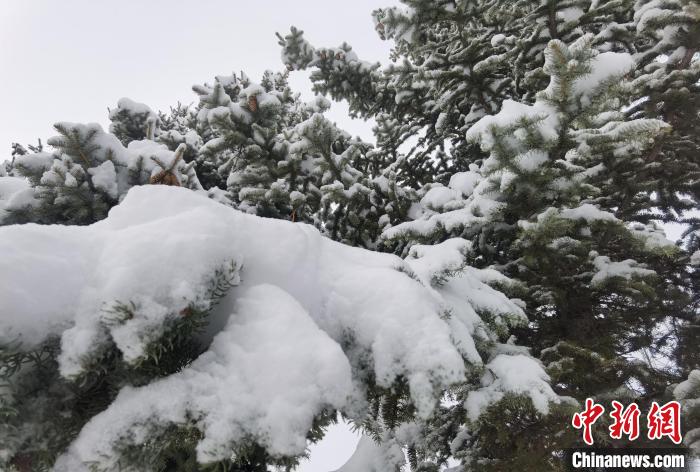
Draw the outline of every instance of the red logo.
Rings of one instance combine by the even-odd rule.
[[[638,405],[635,403],[630,404],[626,409],[619,401],[613,401],[612,403],[614,411],[609,414],[614,419],[614,423],[609,427],[610,437],[614,439],[621,439],[623,434],[627,435],[629,440],[634,440],[638,438],[639,434],[639,421],[640,411]]]
[[[583,438],[585,443],[589,445],[593,445],[592,430],[592,426],[603,413],[605,408],[601,405],[597,404],[590,398],[586,398],[586,407],[583,412],[574,414],[572,421],[572,425],[577,429],[583,428]]]
[[[655,440],[667,437],[676,444],[680,444],[682,440],[680,422],[680,404],[676,401],[671,401],[661,406],[656,402],[652,402],[650,410],[647,415],[648,439]],[[618,401],[612,401],[613,410],[610,415],[614,422],[609,428],[609,434],[612,439],[622,439],[625,434],[631,442],[640,436],[639,420],[641,413],[637,403],[632,403],[626,407]],[[593,445],[592,426],[601,417],[605,410],[603,406],[595,403],[593,399],[587,397],[584,411],[574,414],[572,421],[573,428],[583,429],[583,440],[588,445]]]
[[[649,440],[660,439],[665,436],[669,437],[675,444],[681,443],[680,422],[680,404],[676,401],[671,401],[660,407],[657,402],[653,402],[647,418],[648,424],[648,436]]]

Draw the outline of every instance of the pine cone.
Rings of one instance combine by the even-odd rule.
[[[172,171],[167,170],[163,170],[151,177],[150,182],[152,184],[160,185],[177,186],[181,186],[181,185],[177,177]]]
[[[188,317],[193,315],[194,313],[194,312],[191,306],[188,306],[180,311],[180,315],[184,317]]]
[[[181,143],[175,151],[175,157],[172,162],[167,168],[161,161],[154,156],[150,158],[164,169],[162,170],[150,178],[150,183],[158,185],[181,186],[174,169],[175,169],[178,163],[183,157],[186,147],[185,143]]]
[[[384,40],[386,39],[385,32],[385,26],[382,22],[378,22],[376,25],[376,30],[380,37],[380,39]]]
[[[258,104],[257,99],[255,95],[253,95],[248,98],[248,107],[251,112],[257,112],[258,108]]]

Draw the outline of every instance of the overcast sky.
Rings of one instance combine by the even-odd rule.
[[[265,69],[284,70],[275,32],[286,33],[291,24],[303,29],[313,45],[337,46],[346,40],[364,60],[386,62],[390,45],[380,40],[374,30],[371,10],[396,3],[391,0],[295,0],[240,1],[234,0],[99,0],[2,0],[0,16],[0,161],[9,158],[11,142],[31,143],[54,135],[51,125],[58,121],[97,122],[107,127],[107,107],[114,107],[118,99],[125,96],[158,109],[167,109],[178,102],[189,103],[196,100],[190,86],[212,80],[214,76],[244,70],[255,81]],[[361,122],[352,124],[345,116],[346,106],[333,106],[331,117],[353,134],[369,138],[371,126]],[[295,89],[310,97],[310,87],[306,73],[294,72],[290,81]]]
[[[0,162],[10,158],[11,142],[30,143],[53,136],[52,124],[59,121],[96,122],[107,128],[107,107],[114,107],[120,97],[127,97],[164,111],[179,101],[189,103],[195,100],[191,85],[212,81],[214,76],[243,70],[256,81],[265,69],[284,70],[275,32],[286,33],[292,24],[304,30],[309,41],[318,46],[338,46],[344,41],[350,43],[361,58],[370,61],[388,62],[389,45],[378,38],[370,15],[372,10],[394,4],[394,0],[262,0],[258,1],[216,0],[2,0],[0,14]],[[322,443],[312,449],[313,459],[300,468],[300,472],[329,472],[341,466],[354,450],[358,438],[345,427],[338,426],[331,429]],[[333,104],[330,117],[351,133],[371,141],[371,124],[349,120],[346,116],[347,106]],[[294,89],[311,99],[310,85],[306,73],[294,72],[289,79]]]

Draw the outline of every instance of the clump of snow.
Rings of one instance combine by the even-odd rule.
[[[33,206],[35,203],[34,197],[29,182],[25,179],[20,177],[2,176],[0,179],[0,224],[10,210],[18,210],[24,208]]]
[[[549,404],[553,402],[557,403],[562,401],[549,385],[549,377],[539,362],[533,358],[520,354],[513,355],[499,354],[486,365],[486,372],[481,380],[482,388],[469,393],[465,402],[468,417],[472,421],[476,421],[486,407],[492,403],[499,401],[508,392],[524,394],[530,397],[535,408],[542,414],[547,414],[549,410]]]
[[[674,243],[667,238],[664,229],[659,225],[653,222],[645,224],[639,223],[632,223],[628,225],[628,229],[635,237],[644,241],[646,248],[651,250],[655,249],[676,247],[675,243]]]
[[[427,417],[439,400],[440,390],[464,380],[467,364],[482,365],[475,339],[498,343],[478,314],[486,311],[501,317],[506,324],[525,321],[521,307],[481,281],[476,270],[464,266],[463,254],[469,247],[464,240],[449,241],[433,248],[417,248],[406,262],[395,256],[346,246],[322,237],[312,226],[250,216],[210,200],[204,193],[166,186],[137,186],[100,222],[87,227],[20,225],[0,227],[0,271],[14,274],[0,288],[0,332],[4,342],[17,338],[28,348],[51,335],[62,336],[61,373],[70,376],[82,372],[84,360],[95,350],[111,342],[130,361],[142,355],[144,345],[158,337],[168,320],[178,316],[191,303],[203,303],[212,271],[231,260],[240,268],[240,283],[210,314],[212,325],[227,327],[215,337],[211,349],[183,371],[144,387],[124,389],[108,409],[91,420],[61,463],[64,470],[83,470],[79,462],[92,459],[109,466],[114,448],[137,443],[149,433],[144,423],[161,427],[193,420],[205,435],[197,450],[202,462],[224,457],[238,440],[252,435],[276,454],[303,453],[306,433],[314,415],[327,405],[353,415],[364,407],[361,381],[371,375],[380,386],[389,388],[400,376],[406,379],[419,416]],[[115,324],[109,312],[118,303],[133,304],[133,317]],[[431,274],[446,270],[454,274],[431,286]],[[500,380],[505,389],[511,385],[507,379]]]
[[[124,388],[110,407],[87,424],[69,450],[56,464],[55,471],[83,470],[83,464],[95,461],[114,468],[118,456],[113,449],[119,446],[119,435],[127,435],[129,444],[139,444],[153,433],[154,423],[161,427],[186,423],[188,418],[194,418],[204,436],[197,448],[198,461],[204,463],[225,459],[230,456],[230,444],[253,438],[273,454],[292,455],[305,451],[306,433],[311,427],[315,415],[324,407],[341,408],[355,395],[350,365],[339,345],[320,329],[296,299],[279,287],[264,284],[252,286],[239,295],[232,315],[223,331],[217,335],[208,351],[181,372],[142,388]],[[105,457],[114,462],[105,464]]]
[[[492,183],[487,179],[481,177],[468,198],[463,198],[459,191],[455,191],[455,196],[459,195],[456,200],[448,202],[444,205],[445,212],[441,213],[419,205],[412,215],[414,219],[386,229],[382,232],[382,237],[389,240],[410,237],[429,237],[438,231],[443,230],[449,233],[466,227],[482,225],[491,220],[506,204],[497,200],[497,195],[493,192]],[[477,181],[477,176],[475,173],[464,178],[470,180]],[[465,190],[469,190],[467,182],[456,181],[454,185],[465,184]]]
[[[589,225],[598,222],[620,223],[620,222],[612,213],[605,211],[594,205],[586,203],[572,208],[558,208],[550,207],[536,215],[534,222],[522,220],[518,222],[519,226],[526,229],[534,229],[553,218],[559,218],[577,221],[584,221]]]
[[[254,96],[258,106],[261,109],[272,108],[280,106],[280,100],[273,94],[267,93],[263,87],[255,83],[251,83],[247,87],[241,90],[240,97],[244,99],[248,103]]]
[[[540,169],[542,165],[548,161],[550,155],[546,152],[541,150],[531,150],[515,157],[515,164],[522,172],[534,172]]]
[[[434,278],[442,274],[462,270],[465,266],[465,258],[467,253],[471,248],[471,243],[461,238],[453,238],[439,244],[433,245],[415,245],[411,247],[409,254],[408,263],[424,284],[428,285],[433,283]]]
[[[559,216],[562,218],[574,220],[585,220],[588,224],[597,221],[620,222],[612,213],[605,211],[594,205],[586,203],[577,207],[564,209],[559,212]]]
[[[145,220],[114,227],[120,211],[114,210],[113,218],[88,227],[21,225],[0,228],[0,246],[7,254],[2,263],[4,272],[13,274],[13,282],[0,286],[0,312],[9,314],[0,319],[0,338],[5,342],[18,338],[27,348],[36,345],[48,335],[63,333],[63,347],[60,359],[63,375],[72,375],[80,373],[84,359],[106,342],[108,333],[130,360],[135,358],[130,354],[140,352],[148,341],[159,335],[167,312],[173,317],[202,294],[210,280],[212,271],[234,257],[223,225],[216,225],[197,214],[181,219],[179,228],[172,223],[163,225],[162,215],[151,214],[153,221]],[[122,324],[112,324],[110,308],[116,302],[137,304],[133,318]],[[196,254],[189,254],[194,246],[199,246]],[[151,206],[146,197],[142,205]]]
[[[461,193],[463,197],[467,197],[472,194],[481,177],[478,171],[478,167],[472,163],[470,166],[470,171],[466,172],[461,172],[453,174],[450,178],[448,187]]]
[[[448,210],[452,209],[450,203],[457,202],[461,199],[461,195],[451,188],[436,184],[427,192],[421,200],[420,204],[429,209],[436,211]]]
[[[106,161],[96,167],[91,168],[87,171],[92,177],[92,181],[96,188],[101,189],[107,193],[111,198],[116,199],[118,198],[118,193],[117,176],[114,164],[110,161]]]
[[[521,325],[527,321],[519,300],[503,299],[498,292],[487,284],[494,281],[493,269],[480,270],[467,266],[465,257],[470,248],[470,242],[460,238],[453,238],[437,245],[413,245],[406,260],[414,275],[426,286],[434,286],[450,315],[447,321],[453,333],[460,333],[454,339],[461,354],[474,365],[482,365],[483,361],[475,346],[474,339],[485,341],[490,339],[479,313],[490,313],[494,318],[494,322],[511,327]],[[501,283],[506,283],[511,280],[502,275],[497,279]],[[462,303],[466,299],[468,303]]]
[[[698,266],[700,266],[700,250],[697,250],[692,254],[690,259],[691,265]]]
[[[681,400],[691,399],[694,396],[700,397],[700,369],[696,369],[691,371],[687,379],[676,386],[673,391],[674,398]]]
[[[116,109],[110,110],[109,117],[111,119],[116,118],[120,112],[125,112],[136,115],[145,115],[151,117],[157,118],[156,114],[148,105],[137,102],[127,97],[123,97],[118,100]]]
[[[116,108],[109,110],[109,118],[111,122],[109,131],[117,136],[121,133],[127,132],[128,133],[138,132],[148,139],[154,139],[155,135],[159,132],[160,120],[159,116],[150,107],[145,104],[137,102],[128,98],[124,97],[119,99]]]
[[[501,44],[506,40],[506,36],[503,34],[495,34],[491,39],[491,47],[495,47]]]
[[[662,8],[663,2],[657,0],[653,0],[637,6],[635,9],[634,19],[636,24],[636,29],[640,32],[645,30],[651,26],[653,27],[667,19],[674,14],[671,10]]]
[[[579,19],[585,13],[582,9],[578,7],[568,7],[570,8],[565,8],[558,11],[556,17],[566,22],[573,22]]]
[[[468,129],[466,135],[467,139],[480,144],[482,149],[487,152],[491,150],[495,144],[494,131],[499,128],[515,127],[524,120],[530,120],[537,123],[537,129],[545,139],[554,141],[558,138],[557,131],[559,127],[559,122],[556,111],[549,104],[539,101],[532,105],[517,102],[513,100],[505,100],[500,111],[496,114],[485,116]]]
[[[53,154],[46,152],[40,152],[36,153],[29,153],[15,157],[15,167],[18,169],[26,169],[31,172],[41,172],[50,168],[54,158]]]
[[[545,51],[545,60],[544,71],[551,76],[548,88],[538,94],[538,99],[554,103],[560,102],[564,97],[570,106],[586,108],[603,92],[602,88],[614,80],[620,78],[633,69],[635,62],[631,55],[627,53],[607,52],[599,53],[591,47],[594,37],[590,33],[582,36],[570,45],[556,39],[552,40]],[[585,60],[589,63],[587,73],[576,73],[573,77],[574,81],[571,86],[563,79],[581,64],[581,60]],[[564,67],[568,72],[561,72]]]
[[[580,96],[584,103],[591,100],[600,85],[613,79],[621,77],[633,69],[635,65],[634,59],[629,53],[603,52],[594,57],[591,61],[591,72],[577,79],[574,84],[573,88],[573,92],[576,96]]]
[[[635,261],[631,259],[620,261],[611,261],[609,257],[605,256],[594,256],[593,263],[596,269],[596,273],[592,276],[591,283],[594,285],[600,284],[611,278],[622,278],[626,280],[630,280],[634,277],[639,277],[650,276],[655,274],[654,270],[646,269]]]

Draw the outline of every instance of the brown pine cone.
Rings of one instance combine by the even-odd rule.
[[[175,174],[171,171],[167,170],[164,170],[151,177],[150,182],[152,184],[160,185],[177,186],[181,186],[179,181]]]
[[[248,98],[248,107],[251,112],[256,112],[258,109],[258,104],[257,99],[255,95],[253,95]]]

